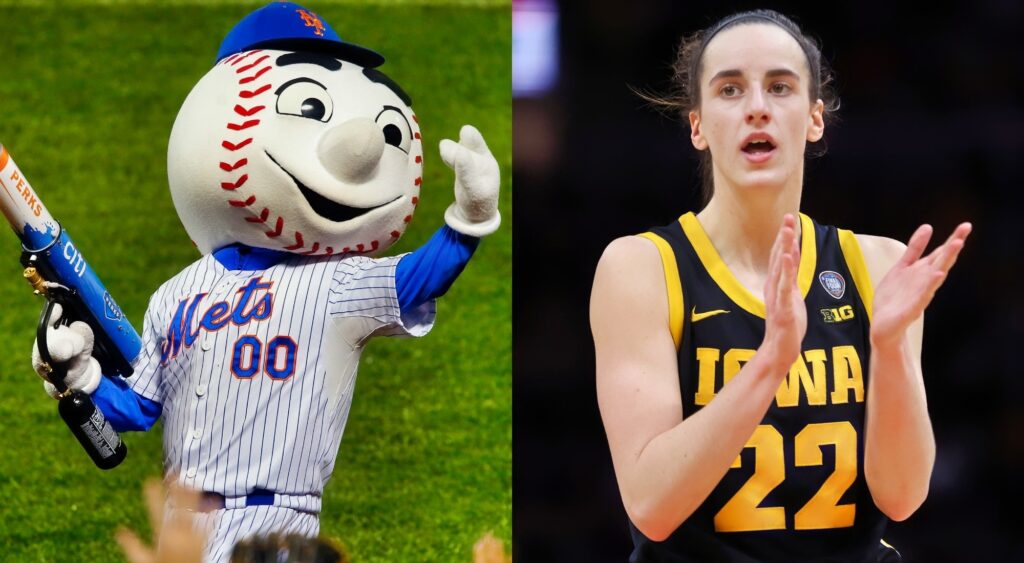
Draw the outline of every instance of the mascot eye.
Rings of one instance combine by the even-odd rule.
[[[293,115],[325,122],[329,121],[333,112],[333,102],[325,87],[317,82],[307,78],[299,78],[288,82],[281,86],[277,91],[278,96],[276,109],[279,114],[286,115]]]
[[[380,112],[376,118],[376,123],[382,128],[386,143],[390,145],[394,146],[407,153],[409,152],[412,138],[412,133],[410,125],[404,115],[398,108],[391,106],[384,106],[384,109]]]

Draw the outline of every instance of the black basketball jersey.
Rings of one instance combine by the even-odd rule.
[[[767,413],[728,472],[700,507],[664,542],[652,542],[631,525],[635,547],[631,562],[878,562],[881,536],[888,521],[874,504],[864,478],[863,463],[866,392],[869,378],[871,282],[853,232],[818,225],[801,213],[801,257],[797,279],[807,307],[807,330],[799,357],[780,386]],[[641,235],[655,242],[662,256],[669,296],[671,330],[678,349],[679,378],[684,417],[701,410],[753,355],[765,336],[765,304],[746,289],[726,267],[695,216],[690,212],[671,224]]]

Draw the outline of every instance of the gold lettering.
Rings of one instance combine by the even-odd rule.
[[[813,349],[803,352],[803,360],[799,356],[789,371],[787,377],[783,379],[776,394],[776,402],[779,407],[798,407],[801,387],[804,391],[809,405],[826,405],[826,376],[825,369],[826,355],[824,349]],[[811,364],[810,371],[805,361]]]
[[[720,351],[715,348],[702,348],[698,347],[696,351],[696,358],[698,362],[698,389],[695,395],[695,405],[706,405],[714,398],[715,394],[716,367],[720,356]]]
[[[855,402],[864,402],[864,386],[861,362],[858,354],[854,346],[846,345],[833,347],[832,351],[834,376],[834,389],[831,395],[831,404],[846,404],[849,400],[849,391],[853,389]]]
[[[776,392],[776,402],[779,407],[792,407],[798,405],[799,395],[799,371],[802,370],[805,374],[808,370],[799,356],[790,369],[787,376],[782,381]]]
[[[756,351],[749,349],[737,349],[729,349],[724,356],[724,363],[723,386],[726,384],[742,369],[743,365],[753,357]]]

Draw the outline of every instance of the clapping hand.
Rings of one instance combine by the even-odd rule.
[[[943,244],[926,256],[922,256],[934,230],[930,225],[921,225],[911,237],[903,255],[884,277],[875,289],[870,338],[874,347],[890,345],[899,342],[912,322],[921,316],[957,259],[972,228],[971,223],[961,223]]]
[[[771,252],[768,277],[765,284],[764,297],[766,313],[766,329],[761,351],[769,353],[772,359],[788,370],[800,353],[800,347],[807,328],[807,316],[803,298],[797,282],[797,274],[800,257],[796,234],[796,219],[792,214],[786,214],[773,245]]]

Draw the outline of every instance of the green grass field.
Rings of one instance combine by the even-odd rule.
[[[507,2],[391,3],[309,3],[343,38],[376,49],[389,59],[382,68],[412,95],[427,149],[422,200],[414,222],[394,252],[409,251],[425,241],[443,223],[443,211],[452,199],[453,174],[441,162],[435,145],[443,137],[456,137],[463,122],[477,125],[503,168],[502,229],[484,241],[464,274],[438,305],[438,325],[422,340],[376,340],[364,356],[354,401],[333,478],[326,489],[321,531],[346,545],[354,561],[470,561],[472,542],[489,529],[508,544],[511,534],[511,108],[510,88],[511,18]],[[177,218],[166,183],[166,143],[179,106],[195,82],[208,70],[222,36],[258,3],[200,5],[110,2],[20,6],[3,1],[0,11],[0,138],[55,217],[60,220],[138,329],[151,292],[198,256]],[[0,497],[0,561],[123,561],[112,535],[118,524],[149,533],[140,492],[144,478],[161,474],[161,426],[143,434],[128,434],[129,459],[110,473],[96,469],[59,419],[54,402],[45,396],[29,362],[34,325],[42,303],[22,279],[17,238],[9,232],[0,236]]]

